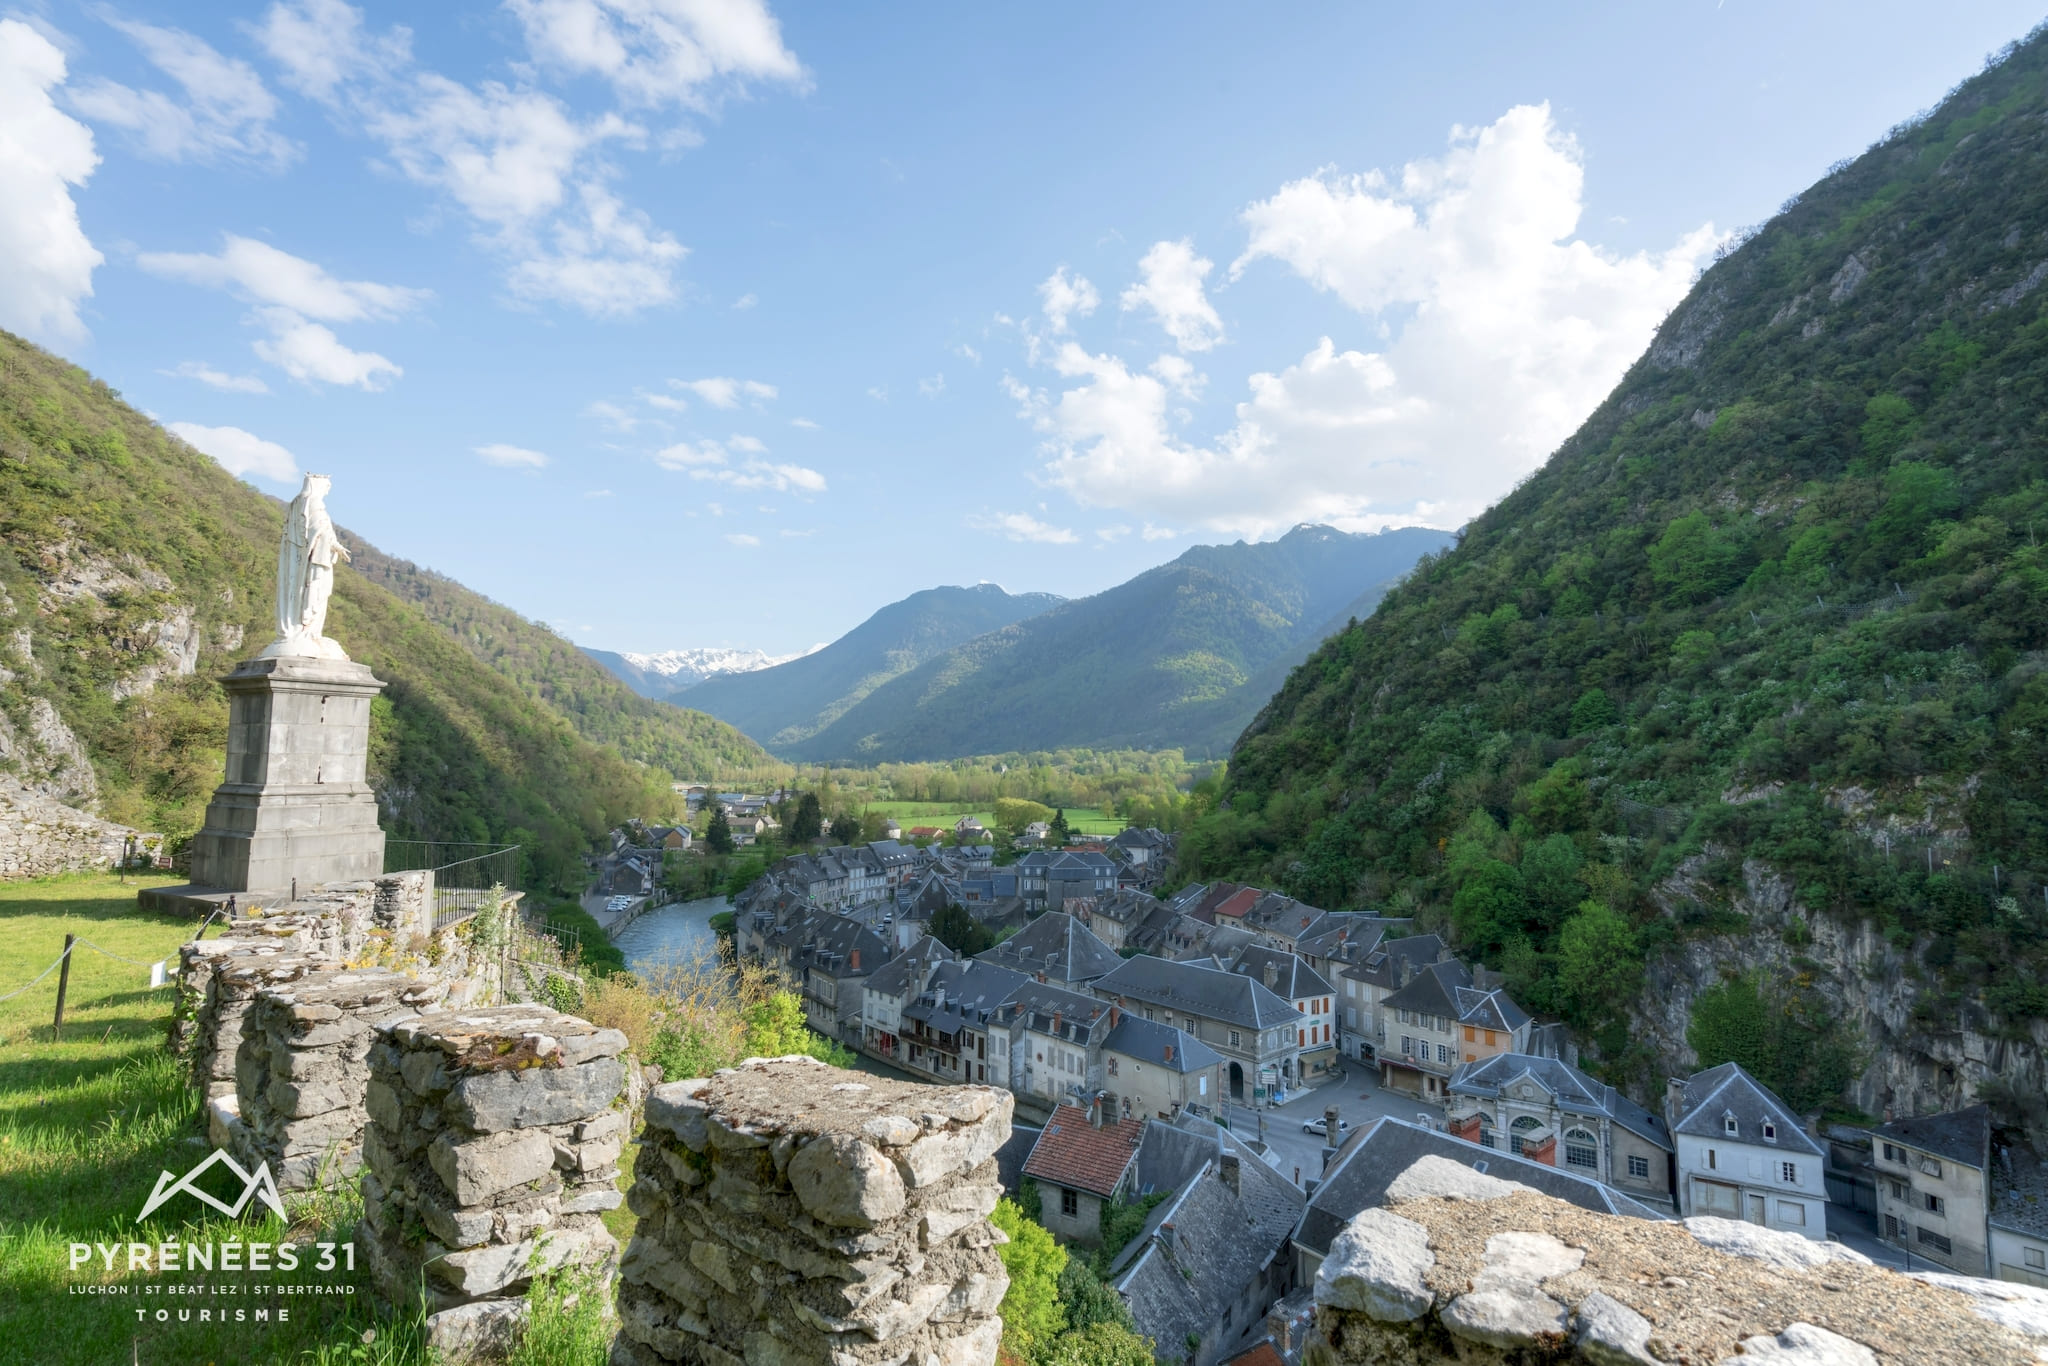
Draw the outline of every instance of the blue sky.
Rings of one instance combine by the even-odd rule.
[[[0,11],[0,256],[0,324],[59,349],[265,490],[289,495],[301,470],[331,473],[336,517],[389,551],[434,567],[588,644],[631,650],[718,645],[802,649],[919,587],[981,580],[1072,595],[1098,591],[1201,541],[1277,535],[1296,521],[1456,526],[1531,470],[1606,392],[1720,241],[1938,97],[2041,16],[2025,4],[1492,6],[1297,5],[765,6],[749,0],[539,0],[409,7],[342,3],[78,5],[52,2]]]

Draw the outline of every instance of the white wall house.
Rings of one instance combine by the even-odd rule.
[[[1827,1236],[1824,1155],[1783,1102],[1733,1062],[1681,1079],[1670,1079],[1665,1100],[1666,1119],[1675,1142],[1679,1212],[1686,1217],[1698,1215],[1737,1219],[1823,1241]]]

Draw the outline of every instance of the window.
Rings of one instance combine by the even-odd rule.
[[[1892,1162],[1903,1162],[1903,1157],[1899,1149],[1892,1144],[1888,1142],[1882,1145],[1882,1154],[1885,1161]]]
[[[1739,1125],[1737,1119],[1732,1113],[1724,1114],[1723,1125],[1724,1133],[1733,1136],[1739,1134]]]
[[[1454,1050],[1450,1046],[1438,1044],[1437,1049],[1438,1061],[1442,1063],[1452,1062],[1455,1058]]]
[[[1240,1031],[1232,1030],[1229,1033],[1229,1045],[1233,1048],[1238,1048],[1242,1047],[1242,1040]]]
[[[1406,1056],[1412,1056],[1414,1053],[1414,1043],[1411,1036],[1405,1035],[1401,1037],[1401,1052]]]
[[[1345,1014],[1345,1021],[1347,1028],[1357,1029],[1357,1012],[1355,1007],[1347,1006]]]
[[[1477,1033],[1475,1026],[1466,1025],[1464,1028],[1464,1040],[1469,1043],[1476,1041]]]
[[[1926,1211],[1938,1214],[1945,1214],[1945,1200],[1940,1196],[1929,1193],[1923,1193],[1922,1198],[1923,1207]]]
[[[1646,1156],[1639,1155],[1629,1155],[1628,1160],[1628,1175],[1634,1179],[1645,1180],[1649,1178],[1649,1162]]]
[[[1898,1219],[1891,1215],[1885,1215],[1885,1236],[1889,1239],[1898,1239],[1901,1235],[1901,1226]]]
[[[1710,1148],[1706,1150],[1707,1166],[1710,1170],[1718,1169],[1717,1153],[1715,1149]]]
[[[1109,1076],[1114,1076],[1118,1075],[1118,1060],[1113,1054],[1105,1058],[1106,1071]]]
[[[2048,1265],[2048,1252],[2038,1248],[2024,1248],[2023,1253],[2025,1265],[2032,1268],[2041,1269]]]
[[[1598,1167],[1597,1139],[1590,1131],[1575,1127],[1564,1134],[1566,1166],[1590,1170]]]
[[[1297,1047],[1302,1047],[1307,1044],[1306,1031],[1297,1029]]]
[[[1061,1192],[1061,1212],[1063,1216],[1070,1218],[1078,1217],[1078,1194],[1073,1190],[1063,1188]]]
[[[1796,1163],[1787,1161],[1780,1164],[1780,1179],[1784,1182],[1790,1184],[1796,1184],[1798,1180],[1798,1168]]]
[[[1943,1174],[1940,1162],[1932,1158],[1922,1157],[1917,1165],[1922,1173],[1938,1178]]]
[[[1922,1244],[1945,1256],[1952,1255],[1952,1244],[1950,1238],[1923,1226],[1917,1226],[1916,1231],[1917,1240]]]
[[[1908,1189],[1905,1183],[1892,1180],[1888,1182],[1890,1199],[1902,1202],[1908,1200]]]
[[[1775,1142],[1776,1136],[1776,1127],[1773,1122],[1767,1121],[1762,1124],[1762,1138],[1768,1142]]]
[[[1485,1042],[1488,1047],[1497,1046],[1497,1033],[1493,1030],[1485,1030]]]
[[[1541,1127],[1537,1119],[1526,1115],[1517,1118],[1511,1123],[1510,1152],[1515,1155],[1523,1155],[1526,1134]]]
[[[1799,1202],[1780,1200],[1777,1205],[1780,1225],[1803,1227],[1807,1222],[1805,1205]]]

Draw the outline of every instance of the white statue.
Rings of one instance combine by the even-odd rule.
[[[288,509],[279,553],[276,610],[278,638],[261,652],[260,658],[307,657],[344,660],[348,658],[341,645],[323,635],[327,607],[333,588],[337,560],[349,560],[349,554],[339,540],[323,501],[332,481],[325,475],[308,473],[301,490]]]

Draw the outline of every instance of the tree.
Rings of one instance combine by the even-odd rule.
[[[1749,975],[1737,976],[1699,993],[1694,999],[1686,1036],[1703,1069],[1734,1061],[1770,1086],[1777,1073],[1778,1040],[1757,980]]]
[[[1070,832],[1063,808],[1056,810],[1049,825],[1049,839],[1057,847],[1063,847],[1068,841]]]
[[[1570,717],[1571,734],[1579,735],[1615,724],[1620,718],[1605,689],[1594,687],[1585,691],[1572,706]]]
[[[1054,814],[1053,809],[1038,802],[1017,798],[997,798],[993,806],[994,821],[998,829],[1011,838],[1020,837],[1028,825],[1037,822],[1050,822]]]
[[[705,833],[705,843],[711,853],[719,855],[730,855],[736,847],[723,806],[714,801]]]
[[[1602,902],[1588,899],[1565,923],[1558,937],[1558,987],[1566,1007],[1576,1022],[1586,1026],[1602,1022],[1635,996],[1642,982],[1643,965],[1634,927]]]
[[[1068,1255],[1045,1228],[1026,1217],[1016,1203],[1006,1198],[999,1201],[990,1220],[1009,1240],[997,1249],[1011,1282],[999,1309],[1003,1322],[1003,1349],[1021,1361],[1036,1361],[1038,1347],[1051,1344],[1067,1327],[1067,1314],[1059,1298],[1059,1280],[1068,1263]]]
[[[837,1066],[851,1066],[855,1056],[848,1049],[810,1029],[806,1023],[801,999],[793,992],[779,991],[743,1011],[746,1028],[746,1047],[751,1056],[770,1057],[805,1054]]]
[[[823,817],[820,802],[815,792],[806,791],[797,799],[793,813],[788,817],[787,836],[791,844],[803,844],[816,840],[823,831]]]
[[[1132,1328],[1116,1323],[1104,1321],[1062,1334],[1041,1350],[1034,1359],[1034,1366],[1152,1366],[1155,1361],[1153,1341],[1140,1335]]]
[[[1545,929],[1555,928],[1583,897],[1584,890],[1578,876],[1584,860],[1577,845],[1569,835],[1553,834],[1528,846],[1520,863],[1525,898],[1530,916]]]
[[[984,924],[974,919],[964,907],[956,903],[942,908],[931,920],[930,932],[934,938],[963,957],[971,957],[991,947],[997,942],[994,933]]]
[[[1488,858],[1454,895],[1451,910],[1452,922],[1461,944],[1483,951],[1497,950],[1518,933],[1528,909],[1520,871],[1499,859]]]
[[[851,844],[861,840],[861,825],[859,817],[849,812],[842,812],[833,818],[830,829],[830,836],[836,844]]]
[[[1742,548],[1731,536],[1714,527],[1704,512],[1694,511],[1669,523],[1660,539],[1649,548],[1648,556],[1654,579],[1664,590],[1668,600],[1677,604],[1694,604],[1716,596],[1739,584],[1744,574]]]

